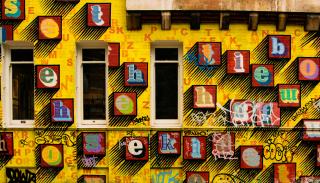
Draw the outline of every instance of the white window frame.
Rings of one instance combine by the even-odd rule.
[[[13,120],[12,93],[12,64],[28,64],[32,63],[34,66],[34,59],[31,63],[31,61],[21,61],[14,63],[11,60],[11,50],[14,49],[34,49],[34,47],[33,43],[24,41],[7,41],[1,46],[2,52],[2,62],[3,60],[2,67],[2,76],[1,81],[3,85],[2,86],[1,91],[2,89],[2,93],[3,107],[2,105],[4,123],[4,127],[9,128],[33,128],[34,126],[34,119],[32,120],[28,119],[24,120],[23,119],[17,120]],[[35,117],[35,112],[34,115]]]
[[[81,41],[77,42],[76,49],[76,102],[77,106],[76,108],[77,124],[78,128],[106,128],[108,124],[108,69],[108,47],[107,42],[106,42],[98,40],[94,41]],[[105,88],[106,86],[105,93],[105,113],[106,119],[102,120],[97,119],[97,120],[91,119],[93,120],[84,120],[83,107],[83,63],[96,64],[100,64],[104,63],[105,65]],[[105,55],[105,61],[93,61],[83,62],[82,59],[82,49],[104,49],[106,50]]]
[[[183,46],[181,42],[175,41],[159,41],[151,43],[151,85],[150,89],[151,93],[151,98],[150,102],[151,108],[151,126],[155,128],[182,128],[183,108],[183,81],[182,83],[183,77],[183,59],[182,50]],[[178,63],[178,110],[178,119],[156,119],[156,108],[155,87],[156,87],[155,82],[155,63]],[[171,61],[173,60],[167,61],[156,61],[155,58],[155,48],[178,48],[178,60],[176,61]]]

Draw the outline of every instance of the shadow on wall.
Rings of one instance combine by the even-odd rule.
[[[87,26],[87,6],[85,5],[69,20],[70,26],[70,30],[75,38],[78,40],[97,40],[106,32],[108,28],[106,27],[91,27]]]
[[[42,0],[41,2],[40,0],[40,5],[43,10],[44,10],[45,14],[48,14],[54,16],[60,16],[64,17],[76,6],[78,2],[58,2],[55,0]]]
[[[119,144],[118,143],[109,150],[109,154],[111,166],[114,167],[114,171],[116,175],[127,176],[133,176],[135,175],[146,165],[148,161],[132,161],[125,160],[126,152],[126,146],[124,146],[118,145],[121,144],[125,144],[126,142],[126,137],[123,137],[119,142]]]

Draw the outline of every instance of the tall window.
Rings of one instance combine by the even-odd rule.
[[[3,46],[4,52],[3,57],[3,95],[4,103],[3,109],[5,126],[7,127],[26,128],[33,127],[34,121],[34,71],[33,46],[29,44],[22,42],[11,42]]]
[[[107,86],[107,63],[106,65],[107,52],[106,43],[98,41],[97,42],[93,41],[94,42],[81,42],[78,44],[77,59],[77,103],[78,101],[77,110],[77,114],[79,121],[78,120],[79,127],[91,127],[95,128],[100,127],[105,127],[106,123],[107,115],[107,104],[106,100]]]
[[[151,104],[152,110],[152,127],[181,127],[182,105],[182,55],[181,46],[179,43],[161,44],[156,43],[152,45],[151,57],[152,63],[152,82],[151,80],[152,86],[151,90],[152,94]]]

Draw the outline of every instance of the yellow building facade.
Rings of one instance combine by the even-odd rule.
[[[220,30],[219,24],[201,23],[200,30],[191,30],[189,23],[172,23],[170,30],[162,30],[161,24],[151,23],[143,23],[141,30],[127,30],[126,4],[125,0],[65,2],[25,0],[25,20],[2,20],[2,25],[13,25],[13,40],[8,40],[2,44],[1,77],[1,130],[2,134],[0,143],[3,155],[0,164],[0,182],[20,181],[55,182],[98,182],[103,180],[98,177],[87,177],[83,175],[104,175],[105,182],[116,183],[140,183],[145,182],[160,183],[193,182],[292,182],[305,179],[305,175],[317,181],[320,149],[317,142],[320,137],[317,131],[320,121],[320,87],[319,32],[306,31],[302,25],[287,25],[285,31],[276,31],[276,25],[268,24],[260,24],[256,31],[248,30],[248,24],[238,23],[231,23],[228,30]],[[30,63],[34,65],[34,85],[33,98],[34,118],[26,120],[11,115],[20,105],[29,108],[29,104],[17,103],[32,92],[23,91],[23,86],[15,81],[14,70],[13,49],[33,49],[33,61],[25,63],[21,68],[25,71]],[[84,49],[103,49],[105,60],[97,58],[89,60],[106,68],[88,71],[97,83],[103,81],[104,95],[97,96],[94,92],[101,93],[101,85],[90,90],[92,96],[86,95],[93,103],[84,101],[84,87],[83,64],[88,64],[85,59]],[[111,8],[110,27],[88,26],[88,19],[99,21],[104,15],[89,17],[88,3],[110,3]],[[86,119],[83,115],[91,108],[83,104],[102,105],[105,120]],[[109,44],[120,43],[120,48],[115,57],[119,56],[119,64],[111,67],[108,60],[114,48]],[[176,102],[173,109],[159,105],[167,96],[170,100],[172,91]],[[48,85],[40,86],[41,78],[45,80],[59,80],[57,87]],[[176,83],[157,85],[163,78],[176,78]],[[236,60],[237,50],[246,66],[232,65]],[[265,118],[263,105],[270,104],[272,111]],[[42,71],[40,66],[57,66],[58,70],[51,68],[48,72]],[[56,119],[54,115],[66,114],[71,119]],[[9,4],[2,4],[8,12],[15,2],[10,0]],[[166,119],[166,115],[170,110],[174,110],[172,119]],[[167,72],[158,68],[167,64]],[[61,17],[61,26],[58,20],[51,17]],[[99,8],[98,12],[108,12]],[[100,55],[97,51],[90,55]],[[12,148],[8,139],[12,139]],[[43,20],[38,16],[45,16]]]

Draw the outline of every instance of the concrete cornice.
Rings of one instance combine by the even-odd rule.
[[[320,13],[320,0],[152,0],[154,1],[146,0],[126,0],[126,9],[129,11],[159,10],[164,11],[181,10],[210,11],[251,11],[274,12],[293,12],[316,13]]]

